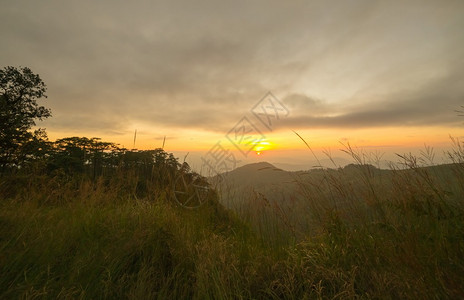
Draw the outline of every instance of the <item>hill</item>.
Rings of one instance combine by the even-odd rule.
[[[245,165],[210,179],[217,186],[220,196],[219,200],[222,205],[238,212],[248,211],[263,205],[271,205],[286,213],[288,217],[296,221],[311,209],[308,205],[308,199],[313,199],[317,197],[316,205],[323,206],[327,209],[335,207],[339,208],[349,206],[354,202],[371,197],[381,198],[389,195],[400,185],[407,182],[406,190],[411,189],[411,186],[418,185],[421,190],[416,193],[425,194],[442,192],[447,194],[452,201],[459,201],[462,172],[462,165],[449,164],[424,167],[412,166],[389,170],[383,169],[367,164],[349,164],[342,168],[334,169],[314,169],[306,171],[284,171],[267,162],[262,162]]]
[[[215,182],[220,182],[217,184],[220,195],[220,203],[229,208],[233,208],[237,209],[243,205],[247,205],[251,197],[263,197],[269,201],[280,201],[289,196],[293,195],[296,187],[295,184],[294,173],[280,169],[267,162],[261,162],[245,165],[237,168],[229,172],[220,175],[221,179],[216,176],[210,181]]]

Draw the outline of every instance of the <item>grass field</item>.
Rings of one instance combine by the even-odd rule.
[[[388,171],[387,175],[371,167],[353,152],[354,164],[351,169],[321,170],[318,182],[301,176],[300,192],[304,199],[292,213],[265,199],[257,199],[241,211],[225,210],[216,199],[196,210],[187,210],[177,206],[160,190],[155,197],[137,197],[130,188],[121,188],[121,183],[74,179],[64,181],[41,175],[16,175],[0,179],[0,299],[119,299],[170,299],[183,298],[206,299],[350,299],[354,298],[455,299],[464,297],[464,178],[463,151],[458,146],[451,155],[454,164],[426,168],[420,167],[415,157],[403,157],[404,167]]]

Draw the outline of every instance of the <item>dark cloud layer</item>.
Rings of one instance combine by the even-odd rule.
[[[424,84],[415,89],[395,91],[371,102],[335,104],[330,105],[319,100],[312,99],[303,95],[290,95],[282,101],[294,112],[292,118],[284,120],[282,126],[297,128],[355,128],[385,126],[454,126],[462,124],[462,119],[456,111],[464,102],[464,63],[454,73]]]
[[[396,1],[382,2],[355,0],[329,4],[325,1],[236,1],[230,2],[204,1],[133,1],[43,1],[5,0],[0,3],[0,33],[2,40],[0,51],[0,66],[29,66],[42,77],[49,87],[47,105],[53,109],[54,117],[45,123],[50,128],[120,133],[139,122],[147,126],[226,131],[268,91],[272,90],[291,109],[291,116],[281,125],[294,128],[451,125],[459,121],[453,111],[463,104],[464,24],[464,1]]]

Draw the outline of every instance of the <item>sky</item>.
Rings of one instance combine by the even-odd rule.
[[[416,152],[428,145],[440,152],[451,145],[450,137],[463,137],[464,118],[456,112],[464,103],[464,1],[361,1],[124,1],[116,0],[50,1],[0,0],[0,66],[28,67],[41,76],[48,88],[48,98],[39,102],[52,110],[53,117],[37,125],[46,128],[51,140],[72,136],[99,137],[128,148],[134,147],[134,134],[137,129],[135,148],[142,149],[164,147],[197,167],[203,164],[201,158],[221,150],[224,158],[231,153],[239,164],[262,160],[298,166],[311,164],[312,156],[302,138],[318,156],[329,150],[335,158],[344,154],[338,150],[348,143],[363,151],[372,151],[393,159],[395,153]],[[247,145],[263,151],[243,151],[237,143],[237,132],[246,123],[258,138]]]

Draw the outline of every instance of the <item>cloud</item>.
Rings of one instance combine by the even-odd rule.
[[[412,90],[395,91],[371,102],[361,101],[342,106],[324,103],[299,95],[290,95],[282,101],[291,108],[291,117],[283,121],[281,126],[296,128],[361,128],[366,127],[403,126],[461,126],[462,120],[456,112],[464,102],[464,87],[463,82],[464,74],[463,69],[464,65],[457,65],[455,72],[436,80],[429,82]],[[327,113],[321,115],[317,112]]]
[[[4,2],[0,11],[0,31],[3,45],[0,49],[0,66],[13,65],[29,66],[43,78],[49,89],[46,104],[53,109],[54,116],[44,124],[50,129],[91,130],[99,132],[123,132],[137,124],[149,127],[189,128],[207,131],[226,132],[269,90],[280,96],[292,113],[282,127],[352,127],[456,124],[452,110],[462,105],[462,71],[464,38],[462,34],[464,5],[461,0],[442,3],[431,1],[399,3],[392,2],[352,1],[329,5],[324,1],[239,1],[220,3],[216,1],[138,1],[134,3],[107,0],[67,2],[50,0],[35,2],[18,0]]]

